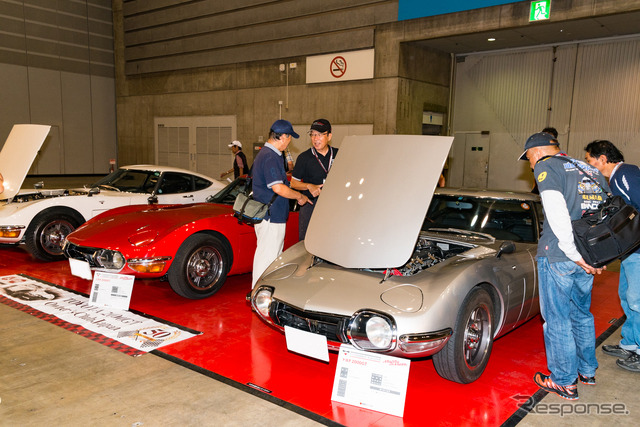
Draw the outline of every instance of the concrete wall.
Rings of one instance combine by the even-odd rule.
[[[29,1],[0,2],[0,9],[0,94],[2,98],[0,105],[0,148],[15,123],[49,124],[52,129],[30,172],[34,174],[84,174],[107,173],[110,161],[116,155],[116,126],[114,66],[111,5],[109,0],[82,0],[73,2]]]
[[[441,112],[450,118],[451,55],[447,53],[426,49],[416,43],[426,39],[528,25],[529,1],[453,14],[396,22],[397,1],[363,0],[354,2],[295,0],[277,3],[287,5],[285,16],[264,8],[274,4],[257,0],[242,0],[242,13],[218,1],[201,2],[207,10],[189,9],[193,5],[167,0],[154,2],[126,1],[124,12],[122,0],[113,0],[114,18],[117,94],[119,163],[153,162],[154,148],[153,116],[186,116],[237,115],[237,137],[244,142],[255,142],[259,136],[266,136],[270,124],[281,115],[294,123],[310,123],[315,118],[324,117],[336,124],[372,124],[375,134],[420,134],[423,110]],[[337,83],[305,84],[306,56],[366,48],[375,48],[374,79]],[[553,0],[554,20],[577,19],[640,9],[640,0]],[[287,74],[279,70],[280,63],[296,62],[298,67]],[[227,24],[221,16],[230,17]]]

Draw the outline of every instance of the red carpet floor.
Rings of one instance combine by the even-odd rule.
[[[250,287],[251,275],[229,277],[222,290],[209,299],[197,301],[187,300],[176,295],[165,282],[150,280],[136,280],[131,305],[132,309],[203,332],[200,336],[162,348],[161,355],[180,360],[238,383],[265,390],[259,392],[290,403],[292,409],[326,418],[320,422],[335,422],[350,426],[365,426],[482,425],[499,425],[507,421],[525,399],[539,390],[531,379],[536,370],[547,372],[544,350],[541,320],[539,316],[495,342],[491,358],[483,376],[473,384],[462,385],[445,380],[438,376],[430,359],[411,362],[404,417],[401,418],[330,401],[337,355],[331,354],[329,363],[312,360],[287,351],[284,336],[267,326],[252,313],[244,298]],[[0,247],[0,275],[20,273],[87,294],[91,285],[89,281],[72,276],[67,262],[45,263],[36,262],[20,247]],[[596,319],[596,336],[602,333],[622,314],[617,294],[618,273],[606,272],[597,278],[594,286],[592,310]]]

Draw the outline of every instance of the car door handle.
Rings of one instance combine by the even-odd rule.
[[[181,197],[185,198],[192,198],[195,196],[191,195],[185,195]]]

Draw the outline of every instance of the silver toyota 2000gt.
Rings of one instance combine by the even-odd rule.
[[[265,322],[281,330],[287,327],[326,337],[330,349],[337,350],[341,344],[349,344],[358,349],[409,358],[432,356],[437,372],[444,378],[461,383],[471,383],[481,375],[489,359],[494,339],[509,332],[539,312],[535,265],[536,246],[543,217],[539,197],[530,193],[472,190],[434,189],[451,145],[452,137],[378,135],[345,138],[312,216],[306,239],[283,253],[262,276],[250,296],[252,307]]]

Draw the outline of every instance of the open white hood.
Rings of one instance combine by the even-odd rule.
[[[0,152],[0,172],[4,179],[4,192],[0,194],[0,199],[9,199],[14,197],[20,189],[28,172],[34,161],[37,154],[44,142],[50,130],[50,126],[46,125],[21,124],[13,126],[12,130]]]
[[[309,253],[346,268],[388,268],[403,265],[411,256],[430,202],[452,143],[454,137],[401,135],[371,135],[367,136],[348,136],[344,140],[315,207],[306,235],[305,246]]]

